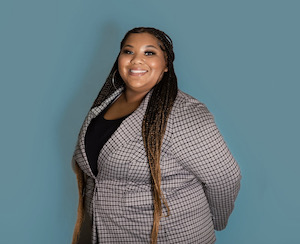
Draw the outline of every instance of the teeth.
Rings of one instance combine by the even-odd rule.
[[[135,73],[144,73],[148,71],[144,70],[130,70],[130,72]]]

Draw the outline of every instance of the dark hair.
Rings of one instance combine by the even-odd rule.
[[[170,212],[167,202],[161,190],[161,182],[160,159],[162,142],[166,128],[168,118],[178,91],[177,80],[174,69],[173,63],[175,56],[173,50],[173,44],[171,38],[166,34],[164,32],[154,28],[146,27],[138,27],[127,32],[122,41],[120,48],[122,48],[126,40],[130,34],[139,33],[149,33],[159,40],[161,49],[163,50],[166,56],[168,71],[164,73],[162,80],[153,87],[151,97],[148,103],[146,112],[144,116],[142,127],[142,135],[151,173],[154,210],[153,226],[151,236],[151,243],[157,243],[157,239],[160,220],[162,216],[162,203],[167,209],[167,216],[169,216]],[[118,71],[118,58],[117,58],[110,73],[96,99],[92,107],[98,106],[118,88],[125,85]],[[114,75],[114,86],[111,82]]]

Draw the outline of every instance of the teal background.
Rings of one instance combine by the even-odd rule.
[[[112,66],[118,53],[119,43],[126,31],[137,26],[153,26],[166,32],[173,38],[176,57],[175,66],[180,88],[205,103],[214,115],[218,126],[243,171],[242,187],[233,213],[225,230],[217,233],[217,244],[291,244],[300,243],[299,228],[300,207],[299,180],[299,155],[300,117],[299,112],[300,50],[299,45],[300,1],[287,0],[283,1],[249,1],[155,0],[151,1],[139,0],[26,0],[0,0],[0,54],[1,158],[0,182],[1,192],[0,243],[50,244],[70,243],[76,216],[77,200],[76,178],[71,169],[70,163],[78,132],[85,116]]]

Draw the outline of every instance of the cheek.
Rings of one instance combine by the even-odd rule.
[[[122,79],[124,80],[125,76],[125,71],[124,67],[125,67],[124,59],[120,58],[118,60],[118,71]]]
[[[156,60],[158,61],[153,61],[151,64],[152,69],[153,69],[160,73],[161,72],[163,72],[165,70],[166,66],[165,62],[161,60]]]
[[[118,61],[118,71],[122,79],[124,80],[126,76],[126,67],[125,69],[126,65],[126,60],[123,58],[119,58]]]
[[[127,65],[129,61],[129,59],[125,57],[123,55],[119,57],[118,60],[118,68],[121,69],[125,68],[126,64]]]
[[[123,65],[124,66],[123,62],[124,64],[123,59],[124,58],[119,57],[118,60],[118,66],[119,70],[122,69]]]

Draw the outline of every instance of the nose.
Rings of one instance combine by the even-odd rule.
[[[132,56],[131,63],[134,64],[142,64],[144,62],[144,58],[142,54],[136,53]]]

